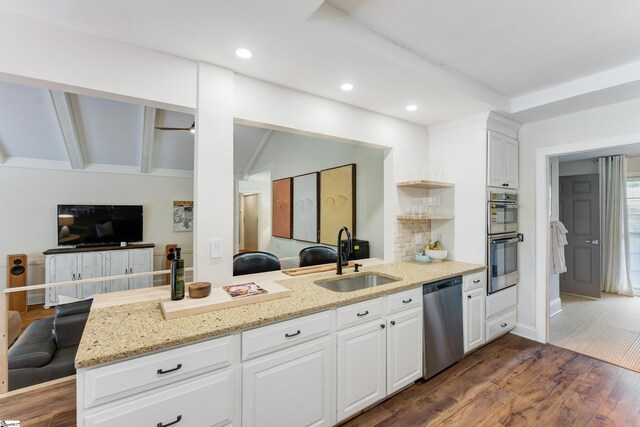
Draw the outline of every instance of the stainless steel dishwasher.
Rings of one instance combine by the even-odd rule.
[[[464,354],[462,305],[462,275],[452,278],[423,285],[424,335],[424,378],[428,379],[461,359]]]

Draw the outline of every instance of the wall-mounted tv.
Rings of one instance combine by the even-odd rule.
[[[94,246],[114,244],[139,242],[143,241],[143,206],[139,205],[57,205],[57,220],[58,246]]]

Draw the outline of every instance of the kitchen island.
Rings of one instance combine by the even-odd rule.
[[[279,271],[236,277],[234,283],[253,281],[257,283],[276,282],[292,291],[288,297],[165,321],[159,299],[168,297],[168,289],[164,287],[104,295],[95,299],[76,358],[77,374],[78,426],[155,425],[228,425],[259,426],[306,425],[329,426],[342,421],[406,387],[422,376],[423,362],[422,329],[422,284],[461,275],[468,278],[484,274],[485,266],[452,261],[423,264],[408,262],[386,263],[374,259],[365,261],[360,273],[346,272],[342,277],[373,273],[398,279],[392,283],[350,292],[334,292],[313,283],[337,277],[334,271],[292,278]]]

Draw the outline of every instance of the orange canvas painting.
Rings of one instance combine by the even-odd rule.
[[[276,237],[292,239],[292,177],[272,181],[272,235]]]

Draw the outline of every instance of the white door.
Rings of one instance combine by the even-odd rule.
[[[494,187],[504,187],[505,181],[504,173],[505,151],[505,144],[502,136],[488,131],[488,152],[487,175],[487,185]]]
[[[153,271],[153,249],[149,248],[145,248],[143,249],[135,249],[129,250],[130,255],[129,258],[130,265],[129,270],[130,273],[136,273],[149,272]],[[149,287],[153,286],[153,276],[143,277],[130,279],[129,288],[134,289]]]
[[[505,187],[514,189],[518,189],[518,143],[515,139],[507,137],[503,137],[504,139],[503,147],[504,153],[504,180],[507,185]]]
[[[251,195],[243,195],[244,204],[243,215],[243,226],[244,230],[243,239],[243,249],[246,251],[258,251],[258,236],[259,232],[258,227],[258,202],[259,194],[253,194]]]
[[[80,263],[78,270],[78,279],[87,279],[103,277],[104,259],[104,252],[87,252],[78,254],[78,259]],[[77,289],[78,297],[85,298],[103,292],[103,282],[98,282],[84,285],[78,285]]]
[[[463,295],[464,349],[466,353],[485,343],[485,288],[479,288],[465,293]]]
[[[383,398],[386,394],[385,380],[386,372],[386,326],[383,320],[377,320],[339,332],[337,338],[337,421],[340,421],[356,413]]]
[[[57,254],[52,256],[49,260],[49,269],[50,273],[47,279],[48,283],[64,282],[68,281],[77,280],[77,266],[78,262],[77,258],[77,254]],[[47,302],[54,305],[58,303],[58,297],[61,295],[77,298],[77,289],[76,285],[70,285],[59,287],[51,288],[47,298]]]
[[[105,262],[106,276],[113,276],[129,274],[129,250],[112,250],[105,253]],[[110,292],[128,290],[129,285],[128,283],[128,279],[121,279],[117,280],[104,281],[104,292]]]
[[[423,369],[422,344],[423,333],[422,308],[418,308],[398,313],[389,317],[387,323],[387,394],[392,393],[412,383],[422,376]]]
[[[246,427],[262,426],[267,427],[296,426],[330,426],[334,424],[332,417],[334,409],[334,381],[332,341],[330,337],[316,340],[264,356],[243,364],[242,387],[242,425]]]

